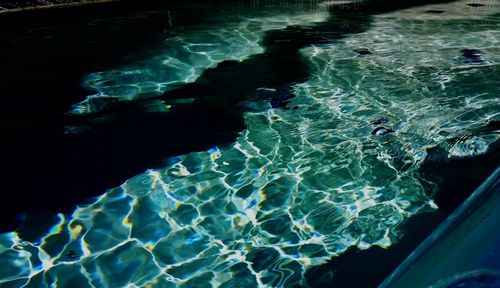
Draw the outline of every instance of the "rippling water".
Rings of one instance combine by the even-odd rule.
[[[59,214],[60,221],[38,242],[23,241],[15,232],[0,235],[0,286],[5,287],[227,287],[280,287],[304,284],[303,273],[309,268],[323,263],[353,247],[367,249],[374,245],[388,248],[401,237],[400,224],[417,213],[439,209],[432,199],[435,191],[423,186],[418,170],[432,147],[444,148],[446,158],[471,157],[486,153],[490,145],[499,139],[498,124],[500,110],[498,98],[500,41],[498,2],[489,1],[483,10],[474,10],[464,2],[421,7],[374,16],[370,29],[326,43],[316,44],[299,50],[312,70],[307,82],[293,84],[284,93],[281,87],[260,87],[253,97],[243,103],[246,128],[234,143],[169,159],[167,167],[147,171],[106,192],[92,203],[78,207],[70,217]],[[323,8],[299,12],[290,7],[277,15],[230,15],[226,21],[201,30],[194,29],[166,39],[169,49],[146,61],[147,68],[127,66],[111,71],[101,71],[87,75],[83,84],[99,92],[74,105],[71,113],[81,114],[99,112],[112,102],[156,97],[182,83],[193,82],[207,69],[225,60],[244,60],[265,50],[259,45],[264,31],[325,21],[329,13]],[[184,98],[173,102],[172,106],[195,100]],[[262,94],[280,98],[278,105]],[[166,104],[164,114],[172,107]]]
[[[237,14],[228,13],[207,21],[215,22],[212,27],[206,27],[205,23],[190,28],[173,26],[168,29],[170,36],[165,39],[165,48],[161,49],[153,59],[144,59],[144,62],[110,71],[102,71],[90,74],[85,77],[84,85],[90,89],[99,91],[89,96],[83,101],[74,105],[71,113],[80,114],[97,112],[103,110],[103,99],[110,98],[133,99],[153,97],[173,88],[176,84],[193,82],[207,68],[215,67],[219,63],[225,60],[243,60],[254,54],[263,53],[263,49],[259,44],[265,31],[285,28],[290,25],[304,25],[324,21],[328,15],[328,11],[313,5],[299,5],[299,11],[294,4],[292,7],[283,6],[273,7],[259,11],[254,11],[253,15],[241,14],[241,9]]]

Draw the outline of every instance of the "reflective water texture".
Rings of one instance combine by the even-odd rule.
[[[428,148],[439,146],[446,150],[446,157],[469,157],[485,153],[490,145],[499,139],[497,123],[500,111],[498,98],[500,41],[498,1],[481,1],[485,6],[475,7],[459,2],[414,8],[375,16],[369,30],[328,43],[307,47],[299,50],[312,69],[308,82],[293,84],[281,106],[258,96],[244,103],[246,128],[234,144],[171,158],[167,167],[145,172],[108,191],[90,204],[78,207],[70,217],[60,216],[60,222],[37,242],[25,242],[16,232],[0,235],[0,287],[280,287],[304,284],[303,274],[310,267],[321,264],[351,248],[366,249],[374,245],[388,247],[400,238],[400,224],[419,212],[439,209],[432,200],[433,191],[419,179],[418,168],[426,159]],[[87,76],[84,84],[100,92],[74,105],[73,113],[89,113],[103,108],[101,98],[115,98],[120,101],[157,96],[181,83],[193,82],[205,69],[229,59],[240,61],[263,51],[259,44],[264,31],[324,21],[329,15],[322,5],[312,10],[290,6],[265,15],[260,8],[231,15],[227,23],[185,32],[169,39],[171,50],[147,61],[147,70],[129,66],[119,70],[96,72]],[[261,87],[254,93],[282,93],[275,87]]]

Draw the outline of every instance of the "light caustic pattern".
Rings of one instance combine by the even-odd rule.
[[[0,235],[0,287],[281,287],[304,283],[303,274],[309,267],[321,264],[351,247],[366,249],[374,245],[388,247],[401,236],[397,226],[420,211],[437,208],[417,178],[416,171],[426,156],[426,148],[435,146],[466,133],[472,134],[467,140],[445,145],[450,157],[477,155],[484,152],[488,145],[499,138],[497,131],[472,135],[491,120],[498,120],[500,108],[497,99],[499,34],[494,28],[498,23],[498,16],[487,17],[471,26],[466,20],[405,19],[396,21],[390,15],[377,17],[370,31],[351,36],[334,44],[307,48],[301,52],[309,59],[314,71],[309,82],[294,85],[296,110],[270,109],[268,102],[257,103],[262,109],[244,114],[247,128],[234,144],[172,158],[167,168],[148,171],[107,192],[91,204],[78,208],[69,219],[61,215],[59,224],[37,243],[25,242],[14,233]],[[388,118],[386,125],[397,132],[382,137],[373,136],[370,119]],[[482,51],[482,62],[465,64],[459,50],[471,46]],[[361,56],[352,51],[362,46],[374,54]]]
[[[301,13],[297,13],[296,6],[289,7],[270,7],[270,9],[253,11],[254,15],[246,15],[238,8],[231,8],[222,15],[213,19],[211,25],[204,24],[192,27],[177,26],[170,27],[167,31],[164,45],[160,47],[154,57],[110,71],[101,71],[89,74],[85,77],[84,86],[97,92],[79,103],[75,104],[70,112],[74,114],[84,114],[97,112],[105,108],[107,104],[114,102],[108,100],[123,101],[145,98],[156,97],[178,84],[193,82],[205,69],[213,67],[225,60],[243,60],[254,54],[262,53],[263,49],[259,44],[265,31],[273,29],[282,29],[290,25],[298,25],[324,21],[329,16],[325,9],[319,10],[313,6],[301,7]],[[177,34],[181,36],[171,36]]]

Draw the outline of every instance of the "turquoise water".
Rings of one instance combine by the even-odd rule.
[[[234,143],[170,158],[166,167],[146,171],[109,190],[90,204],[81,205],[70,215],[59,214],[59,222],[40,241],[26,242],[15,232],[0,235],[0,287],[287,287],[304,284],[304,273],[309,268],[323,264],[350,249],[367,249],[373,246],[389,248],[402,237],[401,225],[414,215],[439,209],[433,200],[435,183],[423,183],[419,173],[430,148],[439,147],[446,151],[445,158],[473,157],[486,153],[491,144],[500,138],[498,130],[487,128],[489,123],[499,120],[500,106],[498,99],[500,41],[498,1],[484,1],[485,9],[476,9],[459,2],[412,8],[374,16],[370,28],[334,41],[301,48],[300,53],[311,68],[309,80],[291,85],[295,96],[286,106],[298,109],[273,108],[269,101],[256,97],[241,104],[249,109],[244,114],[245,128]],[[206,70],[225,60],[243,61],[264,51],[260,44],[265,31],[285,28],[290,25],[313,25],[329,18],[325,5],[299,6],[286,6],[232,10],[230,15],[215,19],[210,26],[184,28],[171,23],[174,36],[165,37],[169,51],[156,51],[154,57],[109,71],[96,71],[85,76],[82,84],[98,92],[73,105],[69,113],[82,114],[99,112],[115,102],[154,98],[183,84],[193,82]],[[173,106],[196,101],[188,97],[161,105],[166,114]],[[384,135],[373,135],[374,128],[382,126],[394,132]],[[259,91],[275,93],[277,87],[261,87]],[[477,49],[470,58],[462,49]],[[79,133],[79,127],[68,127],[68,133]],[[432,9],[447,11],[441,14],[424,12]],[[361,48],[367,49],[370,53],[355,52]]]

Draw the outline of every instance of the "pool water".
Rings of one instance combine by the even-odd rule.
[[[123,175],[122,184],[76,207],[73,212],[57,214],[56,223],[37,238],[23,231],[0,234],[0,287],[289,287],[307,285],[304,273],[355,249],[366,250],[376,246],[389,249],[404,237],[404,224],[419,214],[439,212],[440,181],[426,177],[423,168],[472,161],[494,169],[498,165],[500,57],[498,1],[475,1],[483,6],[470,6],[467,0],[372,13],[331,10],[328,3],[314,3],[202,6],[216,11],[199,25],[177,25],[179,9],[143,12],[135,18],[164,17],[164,28],[154,34],[163,40],[107,69],[87,72],[79,79],[88,93],[67,107],[61,135],[103,140],[109,131],[120,140],[102,144],[103,154],[117,148],[121,157],[135,159],[160,157],[155,164],[142,161],[135,176]],[[216,118],[205,125],[188,123],[199,115]],[[200,141],[203,145],[186,147],[168,146],[178,142]],[[146,145],[157,137],[166,143],[164,153],[161,145]],[[154,120],[169,122],[164,130],[154,124]],[[104,20],[104,23],[121,23],[123,17]],[[21,228],[30,231],[29,221]],[[59,185],[56,177],[51,185]]]

